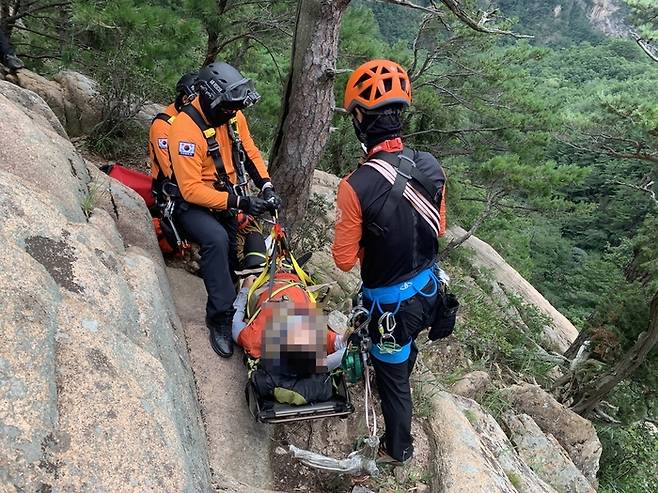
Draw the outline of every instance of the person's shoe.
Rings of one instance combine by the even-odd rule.
[[[5,58],[5,65],[10,71],[14,72],[25,67],[23,61],[15,55],[11,54],[7,54]]]
[[[226,358],[230,358],[233,354],[232,323],[233,311],[221,313],[216,320],[212,321],[206,317],[206,325],[208,326],[210,334],[210,341],[212,349],[221,357]]]
[[[377,458],[375,460],[376,464],[389,465],[395,467],[403,466],[409,463],[412,457],[408,457],[403,461],[398,460],[392,457],[388,452],[383,442],[380,441]]]

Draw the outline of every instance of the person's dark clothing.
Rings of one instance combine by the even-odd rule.
[[[208,295],[206,314],[207,318],[213,323],[218,323],[221,315],[232,310],[232,303],[235,298],[234,273],[238,266],[236,241],[237,233],[237,222],[235,217],[226,212],[212,212],[205,208],[184,203],[179,206],[176,219],[180,223],[189,239],[201,246],[201,271]]]
[[[23,62],[17,57],[8,37],[6,35],[2,29],[0,29],[0,62],[8,68],[13,71],[24,68]]]
[[[398,176],[397,168],[391,164],[391,155],[397,160],[404,147],[399,138],[377,143],[371,151],[367,161],[340,183],[338,190],[336,232],[332,252],[337,266],[343,270],[350,270],[360,259],[364,305],[371,313],[370,336],[373,342],[371,357],[375,372],[386,428],[383,444],[391,457],[402,462],[413,456],[411,429],[412,403],[409,376],[415,364],[417,351],[414,341],[421,331],[431,325],[438,294],[438,282],[435,272],[428,273],[438,258],[438,237],[445,231],[445,173],[438,162],[430,153],[406,150],[404,156],[411,156],[416,165],[441,193],[431,198],[415,179],[408,182],[403,195],[390,217],[386,217],[387,224],[382,224],[382,210]],[[387,312],[394,315],[396,324],[393,334],[400,350],[391,352],[377,347],[380,342],[379,323],[380,315]],[[383,300],[391,293],[398,293],[399,304]],[[385,157],[378,148],[387,148]]]
[[[414,341],[420,332],[430,325],[437,294],[427,297],[418,294],[401,303],[399,310],[395,315],[396,325],[393,334],[398,344],[403,345],[411,340],[411,349],[408,359],[401,363],[392,363],[381,361],[376,356],[371,357],[386,427],[384,442],[386,450],[391,457],[402,462],[413,456],[413,439],[411,435],[412,403],[409,378],[415,365],[418,350]],[[375,345],[381,341],[378,329],[378,320],[381,313],[375,310],[369,328],[370,337]],[[383,311],[393,311],[396,305],[382,305]],[[364,299],[364,306],[369,310],[372,303]],[[431,292],[432,285],[422,291]]]

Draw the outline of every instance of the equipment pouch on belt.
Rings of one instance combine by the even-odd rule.
[[[457,314],[459,307],[459,302],[454,294],[446,292],[444,289],[440,289],[437,297],[431,326],[428,335],[429,340],[433,341],[447,337],[453,333],[456,321]]]

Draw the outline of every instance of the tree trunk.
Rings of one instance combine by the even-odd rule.
[[[8,18],[12,15],[12,8],[16,8],[15,7],[10,0],[0,0],[0,29],[9,41],[11,38],[13,27],[13,22],[8,22]]]
[[[282,197],[286,223],[289,228],[294,228],[296,222],[302,218],[308,201],[313,170],[319,162],[328,139],[335,101],[333,91],[340,20],[350,0],[299,0],[288,81],[285,91],[279,124],[270,157],[270,170],[275,187]]]
[[[214,62],[219,50],[219,34],[213,27],[207,26],[207,43],[206,52],[202,66],[202,68]]]
[[[577,354],[580,348],[589,338],[591,334],[589,329],[584,329],[579,332],[577,337],[568,349],[564,352],[564,356],[570,360],[574,358]]]
[[[221,18],[225,12],[229,0],[217,0],[217,10],[216,12],[217,18],[213,19],[208,19],[205,25],[207,36],[207,43],[206,52],[202,66],[202,68],[214,62],[220,49],[219,37],[220,33],[220,29],[218,28]]]
[[[619,382],[630,376],[645,360],[649,353],[658,342],[658,291],[654,296],[651,303],[650,320],[648,330],[640,335],[637,341],[629,351],[627,351],[611,371],[607,372],[591,384],[587,385],[581,394],[581,399],[571,408],[578,414],[586,414],[592,411],[602,400],[606,398]]]

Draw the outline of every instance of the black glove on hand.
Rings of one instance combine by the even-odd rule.
[[[268,208],[268,203],[264,200],[260,198],[254,196],[250,196],[246,197],[239,197],[238,208],[244,212],[253,216],[257,216],[265,212]]]
[[[272,212],[276,211],[281,207],[282,203],[280,198],[275,192],[273,188],[269,186],[262,191],[263,198],[268,204],[268,209]]]

